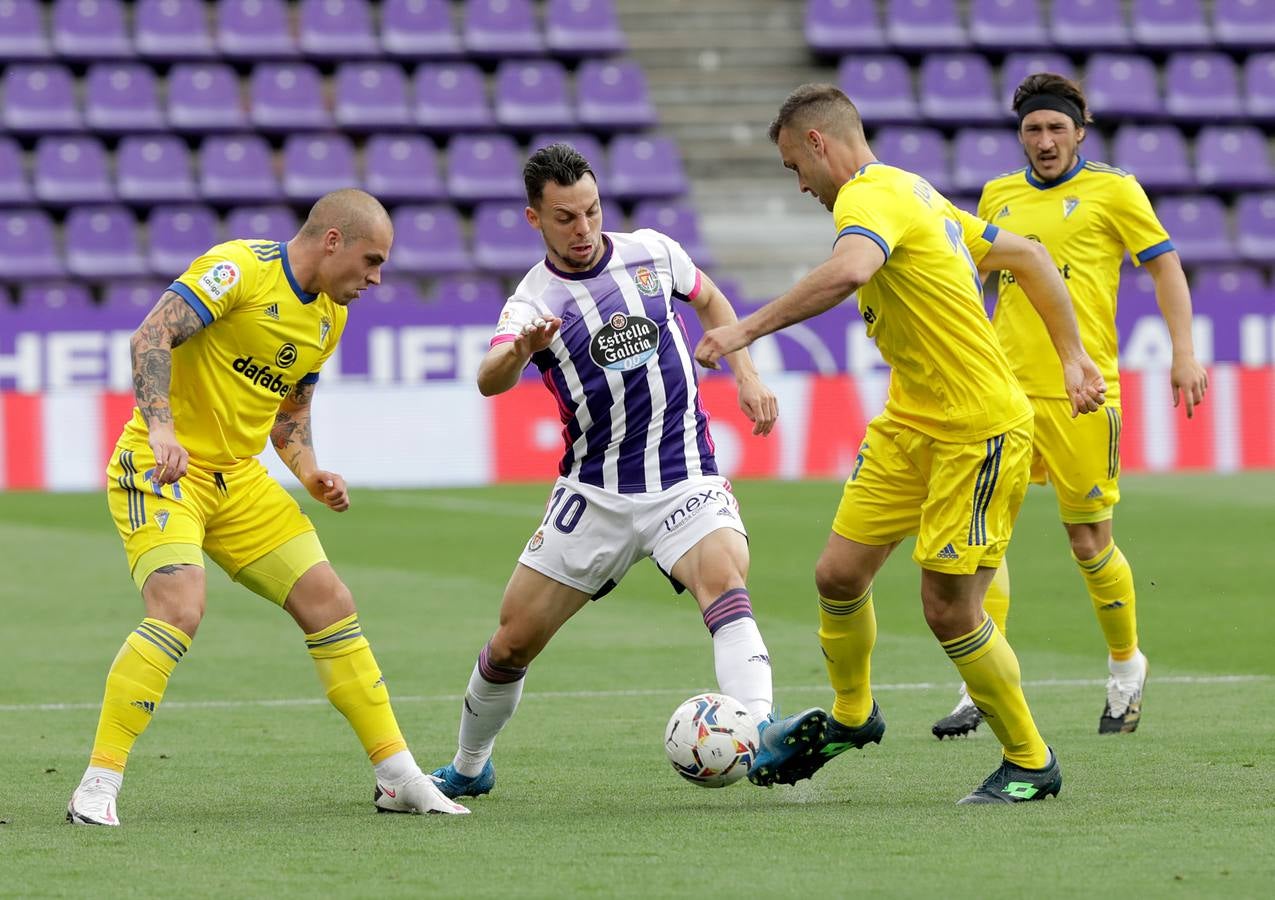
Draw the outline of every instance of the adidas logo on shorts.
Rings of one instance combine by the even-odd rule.
[[[949,560],[954,560],[959,559],[959,555],[955,549],[952,543],[949,542],[938,552],[937,557],[938,559]]]

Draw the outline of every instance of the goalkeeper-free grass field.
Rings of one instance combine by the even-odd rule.
[[[85,765],[107,667],[142,613],[102,496],[0,495],[0,611],[0,896],[189,897],[939,896],[997,897],[1265,897],[1275,874],[1275,678],[1275,474],[1124,479],[1115,532],[1135,571],[1142,645],[1152,664],[1141,727],[1135,735],[1099,737],[1095,729],[1104,703],[1105,647],[1047,490],[1031,490],[1009,552],[1014,591],[1009,627],[1035,717],[1064,767],[1064,788],[1058,799],[1009,807],[957,807],[954,803],[996,767],[1000,750],[985,725],[972,739],[937,742],[928,727],[956,701],[957,675],[923,623],[910,544],[900,548],[876,582],[879,638],[872,676],[889,727],[883,744],[845,755],[799,787],[700,789],[676,777],[664,758],[661,731],[677,702],[714,684],[710,640],[691,598],[674,596],[651,562],[642,563],[613,593],[572,620],[531,669],[522,707],[497,744],[498,787],[464,818],[375,815],[371,772],[352,733],[324,700],[298,630],[287,615],[211,570],[207,617],[131,762],[118,808],[124,828],[73,828],[63,824],[65,804]],[[411,746],[426,770],[451,759],[461,694],[478,651],[494,627],[500,595],[519,551],[539,520],[548,485],[473,490],[354,492],[351,512],[337,516],[305,500],[336,568],[352,588]],[[737,483],[753,546],[752,599],[773,660],[777,700],[786,711],[832,702],[817,642],[812,570],[840,493],[838,483]]]

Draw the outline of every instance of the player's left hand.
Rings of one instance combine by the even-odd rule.
[[[323,503],[329,508],[337,512],[343,512],[349,509],[350,503],[346,482],[340,474],[324,470],[317,470],[304,478],[304,484],[311,496]]]
[[[694,355],[698,363],[707,368],[714,369],[720,368],[719,361],[721,357],[744,347],[748,344],[741,324],[737,322],[730,325],[722,326],[708,330],[700,340],[695,349]]]
[[[738,397],[740,408],[754,425],[753,435],[767,436],[773,428],[778,415],[777,396],[755,375],[747,375],[738,380]]]
[[[1086,354],[1063,363],[1064,378],[1073,411],[1073,418],[1079,415],[1097,411],[1105,402],[1106,382],[1093,360]]]
[[[1192,355],[1175,355],[1172,362],[1170,374],[1174,407],[1177,408],[1184,400],[1187,418],[1193,418],[1193,408],[1203,402],[1208,384],[1207,372]]]

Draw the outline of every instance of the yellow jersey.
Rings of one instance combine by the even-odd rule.
[[[190,455],[192,463],[208,470],[224,470],[263,451],[280,404],[295,384],[316,382],[319,370],[335,349],[347,319],[347,309],[324,294],[306,293],[296,281],[288,261],[286,243],[234,240],[212,247],[167,288],[185,299],[206,326],[172,351],[170,399],[177,439]],[[123,441],[146,444],[148,431],[139,409],[124,430]]]
[[[884,264],[858,292],[858,306],[869,332],[892,371],[884,415],[944,442],[972,442],[1005,432],[1032,418],[1031,407],[997,341],[985,312],[977,264],[989,250],[998,228],[953,206],[919,175],[881,163],[869,163],[841,187],[833,209],[838,238],[854,233],[876,241],[887,259]]]
[[[979,217],[1042,243],[1048,249],[1072,297],[1083,343],[1106,380],[1108,401],[1119,401],[1117,333],[1115,319],[1120,267],[1126,249],[1137,266],[1175,249],[1143,190],[1131,173],[1080,157],[1070,172],[1051,182],[1041,182],[1028,167],[993,179],[984,186],[978,209]],[[1060,363],[1044,325],[1010,272],[1000,273],[999,296],[993,318],[995,330],[1025,391],[1032,397],[1066,399]]]

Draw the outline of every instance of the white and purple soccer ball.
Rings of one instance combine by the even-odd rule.
[[[671,765],[682,777],[695,784],[705,787],[725,787],[746,776],[756,757],[759,744],[759,732],[752,716],[740,702],[726,695],[715,693],[703,693],[690,698],[678,706],[669,721],[665,734],[665,750]]]

